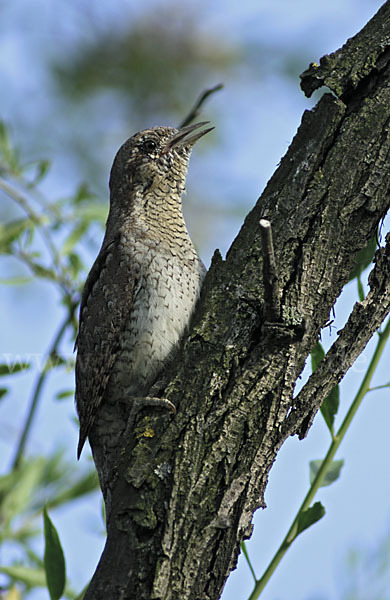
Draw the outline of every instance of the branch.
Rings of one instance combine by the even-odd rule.
[[[43,240],[49,253],[57,280],[61,286],[65,294],[70,298],[72,286],[61,263],[60,255],[53,240],[50,232],[47,226],[45,217],[42,217],[35,212],[28,198],[15,187],[4,179],[0,177],[0,189],[19,205],[37,229]],[[29,266],[35,275],[37,270],[34,270],[34,262],[29,259],[28,255],[22,252],[15,252],[15,255]],[[24,185],[26,184],[22,181]]]
[[[198,99],[195,104],[187,115],[183,120],[179,126],[181,128],[191,123],[200,113],[200,109],[203,104],[208,97],[219,90],[223,89],[223,85],[224,84],[220,83],[211,88],[207,89],[202,93]]]
[[[271,223],[265,219],[260,219],[260,228],[262,243],[263,265],[264,293],[264,298],[265,308],[264,312],[266,321],[271,322],[277,322],[280,318],[280,295],[277,275],[276,272],[276,263],[273,244]]]
[[[390,18],[388,2],[385,2],[376,14],[358,34],[348,40],[340,50],[329,55],[322,56],[320,64],[312,63],[309,68],[300,75],[301,81],[301,87],[307,97],[311,96],[314,91],[322,86],[326,86],[342,99],[348,101],[367,77],[372,76],[374,68],[380,71],[388,64],[390,56],[390,49],[384,33],[390,31]],[[378,32],[378,25],[382,29]],[[377,43],[379,39],[381,43]]]
[[[51,361],[57,354],[58,349],[69,324],[73,321],[76,308],[79,303],[75,303],[71,307],[63,322],[58,330],[47,354],[44,366],[36,381],[25,423],[21,433],[12,464],[12,470],[16,470],[20,465],[33,422],[42,394],[43,386],[50,370]]]
[[[383,333],[380,337],[369,366],[357,393],[339,429],[333,438],[326,454],[294,519],[279,548],[260,579],[255,581],[255,586],[249,600],[256,600],[264,589],[270,578],[289,548],[300,532],[299,527],[299,521],[304,512],[308,510],[318,490],[323,484],[324,479],[332,463],[334,457],[361,403],[365,396],[370,390],[369,386],[390,335],[390,320],[389,320]]]
[[[386,247],[378,249],[374,259],[375,265],[369,277],[370,291],[365,300],[356,304],[344,328],[339,332],[339,336],[295,399],[293,407],[283,426],[283,434],[286,435],[297,430],[297,426],[302,422],[302,416],[310,412],[310,423],[305,417],[305,427],[300,432],[300,440],[305,436],[317,411],[334,386],[338,384],[363,350],[375,332],[380,326],[390,312],[390,234],[386,234]]]

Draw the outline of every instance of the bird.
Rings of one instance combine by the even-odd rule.
[[[75,345],[77,351],[75,375],[76,379],[75,400],[80,426],[77,454],[79,458],[102,404],[106,401],[144,399],[145,403],[167,403],[174,408],[170,401],[148,397],[148,391],[169,361],[187,329],[199,297],[206,270],[189,235],[182,213],[182,203],[191,151],[196,141],[215,128],[203,128],[210,122],[206,121],[178,128],[159,126],[138,132],[127,140],[117,152],[110,173],[110,205],[103,242],[97,257],[87,277],[81,298],[78,333]]]

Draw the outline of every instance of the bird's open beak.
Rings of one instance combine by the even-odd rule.
[[[170,151],[173,147],[182,146],[191,146],[199,139],[206,134],[214,129],[214,127],[208,128],[193,135],[189,135],[195,130],[209,123],[206,121],[184,127],[179,130],[168,142],[163,149],[162,152],[164,154]]]

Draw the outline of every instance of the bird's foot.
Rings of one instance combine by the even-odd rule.
[[[137,415],[143,408],[158,407],[163,408],[168,410],[174,415],[176,415],[176,408],[174,404],[167,399],[155,397],[148,396],[144,397],[131,397],[132,406],[130,414],[127,423],[126,432],[133,430]]]

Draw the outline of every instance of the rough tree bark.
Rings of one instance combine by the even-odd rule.
[[[390,2],[386,3],[364,29],[337,52],[322,59],[302,75],[302,87],[307,94],[324,84],[334,92],[324,95],[313,110],[305,112],[300,127],[284,159],[244,223],[224,262],[216,251],[191,330],[168,375],[162,394],[177,406],[177,416],[143,410],[138,416],[136,426],[125,430],[130,406],[106,404],[90,439],[107,508],[107,543],[85,599],[218,600],[229,572],[235,566],[241,540],[250,536],[253,512],[264,504],[264,494],[269,472],[282,443],[291,435],[305,436],[319,406],[334,385],[340,381],[390,310],[390,243],[377,251],[367,299],[355,305],[348,321],[327,355],[296,398],[292,398],[295,383],[350,273],[357,251],[367,245],[389,207],[390,169]],[[259,221],[264,217],[272,222],[282,312],[280,322],[268,323],[265,319],[261,243]],[[109,418],[113,429],[106,432]]]

